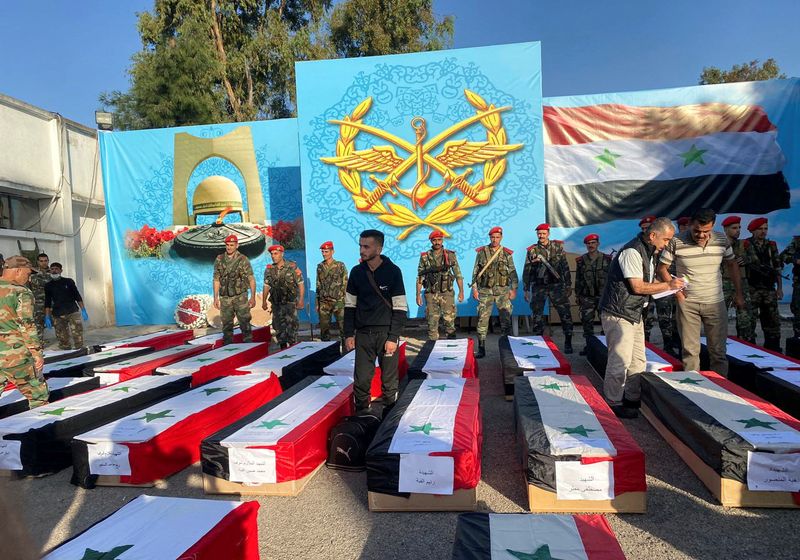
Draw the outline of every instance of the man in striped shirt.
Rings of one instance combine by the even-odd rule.
[[[676,266],[676,275],[687,280],[688,284],[685,290],[676,294],[678,325],[682,346],[682,358],[685,371],[699,371],[700,337],[701,326],[704,330],[710,359],[710,369],[726,377],[729,369],[726,354],[727,324],[727,309],[725,304],[720,266],[724,260],[734,284],[736,305],[740,310],[744,305],[738,265],[727,237],[723,233],[712,231],[716,218],[714,210],[701,208],[692,215],[688,230],[674,237],[661,255],[658,273],[662,280],[668,281],[671,275],[668,269],[674,262]]]

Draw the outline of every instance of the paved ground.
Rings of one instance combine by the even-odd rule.
[[[722,508],[682,461],[643,418],[624,422],[647,456],[648,513],[607,516],[628,558],[652,560],[692,558],[713,559],[800,559],[800,512],[788,510],[743,510]],[[457,513],[370,513],[367,509],[365,474],[329,471],[323,468],[298,498],[260,498],[259,535],[263,559],[442,559],[450,557]],[[13,481],[0,490],[21,508],[35,544],[45,550],[91,525],[141,493],[200,498],[204,497],[199,468],[196,464],[152,489],[111,488],[81,489],[69,485],[69,469],[47,478]],[[480,361],[481,402],[484,422],[483,475],[478,490],[478,510],[489,512],[525,512],[526,489],[514,445],[512,404],[503,399],[496,337],[489,337],[487,357]],[[91,331],[86,338],[89,344],[154,330],[158,327],[130,329],[112,328]],[[580,341],[570,359],[574,373],[586,375],[599,387],[599,378],[579,354]],[[409,361],[418,352],[423,331],[410,332]],[[554,336],[559,345],[562,341],[559,329]],[[226,499],[212,495],[208,499]]]

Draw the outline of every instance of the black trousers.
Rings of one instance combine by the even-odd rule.
[[[368,328],[357,330],[355,337],[355,359],[354,388],[355,406],[357,411],[368,408],[370,401],[370,390],[375,371],[375,361],[377,357],[382,373],[382,397],[384,405],[392,405],[397,399],[398,386],[399,382],[398,375],[399,352],[397,351],[390,357],[385,355],[384,346],[388,336],[388,331]]]

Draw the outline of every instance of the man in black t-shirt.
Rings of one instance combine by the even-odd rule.
[[[406,321],[408,308],[401,269],[387,257],[381,255],[385,235],[377,230],[364,230],[359,239],[361,263],[351,269],[346,289],[344,319],[345,346],[347,351],[355,349],[354,395],[357,415],[369,410],[371,381],[374,375],[375,359],[378,358],[382,374],[382,398],[384,406],[384,414],[396,403],[398,388],[398,358],[397,347]]]
[[[61,276],[63,268],[59,262],[53,262],[50,267],[51,281],[45,285],[45,327],[54,327],[60,349],[79,349],[84,346],[83,331],[83,322],[89,319],[81,296],[75,283],[72,279]]]

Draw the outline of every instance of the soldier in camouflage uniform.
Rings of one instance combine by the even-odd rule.
[[[512,301],[516,296],[516,292],[518,285],[518,276],[512,256],[514,251],[501,246],[503,234],[502,228],[494,227],[489,232],[490,244],[476,249],[477,254],[472,276],[472,297],[478,301],[478,320],[477,331],[479,339],[479,347],[475,356],[482,359],[485,355],[485,341],[493,306],[497,306],[503,335],[511,334]]]
[[[588,234],[583,241],[588,252],[576,259],[576,269],[575,292],[579,304],[584,338],[586,339],[594,333],[594,319],[599,316],[599,303],[605,284],[612,257],[599,251],[599,236],[595,234]],[[585,347],[579,354],[586,355]]]
[[[330,329],[331,319],[335,317],[342,344],[344,350],[344,302],[348,273],[344,263],[333,259],[334,247],[332,241],[327,241],[320,246],[323,261],[317,265],[316,277],[317,310],[319,317],[321,341],[330,341]]]
[[[214,307],[220,310],[223,330],[223,344],[229,344],[233,342],[234,316],[238,319],[244,342],[252,342],[251,309],[256,305],[256,298],[255,277],[250,263],[246,256],[238,251],[238,237],[232,234],[225,238],[226,251],[217,256],[214,265],[213,281],[214,299]],[[248,288],[251,292],[248,298]]]
[[[49,270],[49,257],[44,253],[40,253],[37,258],[38,269],[36,274],[31,275],[28,286],[31,290],[34,296],[34,319],[39,337],[43,344],[45,339],[45,285],[52,279]]]
[[[33,318],[33,294],[25,285],[34,269],[29,260],[20,256],[14,256],[4,262],[0,282],[0,396],[10,382],[28,399],[30,409],[46,404],[49,397],[48,385],[41,373],[44,365],[42,347]]]
[[[569,299],[572,289],[571,276],[562,241],[549,239],[550,224],[543,223],[535,228],[539,242],[528,247],[523,272],[523,285],[526,301],[530,302],[532,317],[532,334],[542,336],[544,329],[543,314],[546,301],[549,297],[551,306],[557,310],[560,318],[565,339],[564,352],[569,355],[573,351],[571,341],[573,327]]]
[[[748,271],[744,242],[740,240],[741,228],[741,218],[737,216],[729,216],[721,222],[739,267],[740,275],[740,283],[745,307],[736,309],[736,328],[738,337],[753,343],[755,342],[755,325],[752,318],[751,309],[750,292],[747,279]],[[735,303],[735,290],[728,266],[721,266],[724,298],[728,309]]]
[[[781,352],[780,319],[777,302],[783,297],[781,272],[783,266],[777,246],[774,241],[767,239],[768,227],[768,219],[760,217],[752,220],[748,225],[748,229],[753,236],[743,242],[748,270],[748,280],[754,329],[759,317],[765,338],[764,347],[776,351]]]
[[[455,251],[448,250],[443,248],[443,233],[435,229],[429,236],[431,243],[431,250],[421,253],[419,261],[416,289],[416,301],[418,306],[422,306],[423,297],[422,290],[424,289],[429,340],[435,340],[439,339],[439,327],[440,319],[444,322],[447,339],[455,339],[455,323],[456,311],[453,285],[454,279],[458,285],[458,301],[463,303],[463,279]]]
[[[277,340],[281,348],[287,348],[297,342],[297,333],[299,326],[297,310],[304,308],[304,285],[302,273],[294,261],[285,261],[284,256],[284,248],[280,245],[274,245],[268,248],[274,264],[267,265],[264,274],[264,284],[262,296],[262,309],[268,309],[267,301],[271,304],[272,316],[272,325],[276,332]]]
[[[793,288],[790,308],[793,315],[793,319],[792,323],[793,327],[794,337],[800,337],[800,236],[793,236],[792,240],[786,248],[780,254],[781,262],[792,265],[792,284]]]

